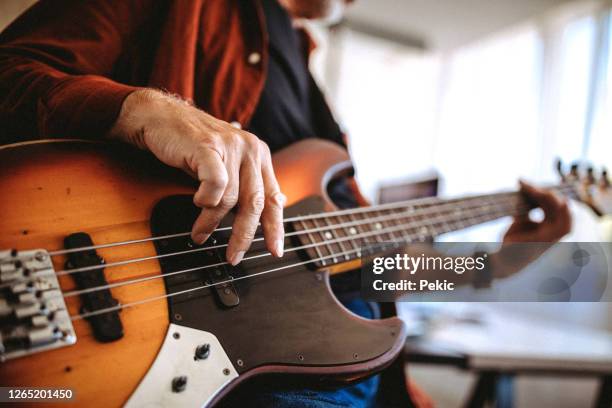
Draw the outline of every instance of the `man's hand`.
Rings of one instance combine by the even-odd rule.
[[[233,265],[239,264],[251,244],[260,220],[267,246],[271,253],[278,257],[283,255],[284,233],[282,213],[285,197],[280,191],[272,166],[270,151],[265,143],[252,134],[234,127],[228,123],[217,119],[179,99],[154,90],[144,90],[131,93],[123,103],[119,117],[110,133],[110,137],[123,140],[149,150],[165,164],[182,169],[199,180],[200,184],[193,201],[202,211],[193,226],[191,235],[194,242],[201,244],[205,242],[223,218],[235,205],[239,205],[226,253],[226,259]]]
[[[524,182],[520,182],[522,192],[528,200],[543,210],[545,216],[541,222],[535,222],[529,219],[528,215],[517,217],[506,233],[503,239],[504,244],[500,250],[489,257],[490,267],[495,278],[504,278],[512,275],[522,270],[544,253],[547,248],[567,234],[571,228],[571,216],[566,201],[560,198],[553,193],[533,186]],[[549,245],[510,245],[522,242],[533,243],[549,243]]]
[[[528,215],[521,216],[515,218],[514,222],[506,233],[503,239],[505,243],[514,242],[556,242],[569,232],[571,227],[571,217],[566,201],[560,198],[553,193],[520,181],[521,191],[526,197],[529,200],[542,209],[544,213],[544,219],[540,222],[535,222],[529,219]]]

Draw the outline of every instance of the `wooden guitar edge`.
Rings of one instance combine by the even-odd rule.
[[[361,363],[342,366],[333,367],[286,365],[268,365],[255,368],[242,374],[221,390],[211,401],[210,406],[214,406],[232,391],[244,382],[260,375],[283,375],[288,374],[297,376],[324,377],[334,380],[338,383],[343,383],[347,384],[353,381],[366,378],[370,375],[374,375],[392,364],[400,354],[404,347],[406,332],[405,326],[400,318],[396,317],[380,320],[375,320],[370,323],[381,325],[398,327],[399,332],[397,333],[396,340],[393,345],[388,351],[373,359]]]

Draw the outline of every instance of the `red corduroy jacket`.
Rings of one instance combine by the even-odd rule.
[[[42,0],[27,11],[0,34],[0,144],[29,139],[66,137],[95,138],[103,136],[113,124],[127,95],[139,87],[161,88],[193,101],[197,106],[220,119],[247,124],[254,111],[264,84],[268,58],[267,35],[261,3],[253,1],[227,0]],[[323,120],[333,120],[324,101],[317,116]],[[304,53],[309,51],[311,42],[306,42]],[[317,88],[317,96],[323,99]]]

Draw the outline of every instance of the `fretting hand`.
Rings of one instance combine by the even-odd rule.
[[[541,189],[520,181],[521,191],[529,201],[541,208],[544,213],[544,219],[540,222],[536,222],[531,220],[528,215],[518,216],[508,230],[503,239],[505,243],[518,242],[556,242],[569,232],[571,227],[571,216],[568,208],[567,201],[557,196],[552,192]]]

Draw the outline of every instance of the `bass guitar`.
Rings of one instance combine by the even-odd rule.
[[[434,198],[346,210],[336,209],[326,193],[329,182],[352,171],[345,149],[326,141],[313,139],[299,142],[273,155],[273,162],[282,191],[287,195],[285,257],[273,258],[264,247],[260,232],[242,263],[233,268],[224,258],[232,217],[231,213],[203,246],[193,245],[188,232],[199,210],[191,202],[197,184],[180,171],[166,167],[149,154],[120,144],[67,140],[40,141],[0,147],[0,372],[1,386],[70,389],[74,394],[72,402],[84,406],[211,406],[240,383],[259,374],[289,374],[319,381],[353,381],[372,374],[391,364],[403,347],[405,332],[400,319],[366,320],[351,313],[337,301],[330,289],[329,275],[357,268],[363,244],[382,241],[413,242],[510,215],[524,213],[532,207],[516,191],[446,200]],[[570,175],[556,189],[559,193],[585,199],[583,184]],[[591,186],[609,194],[607,178],[600,187]]]

